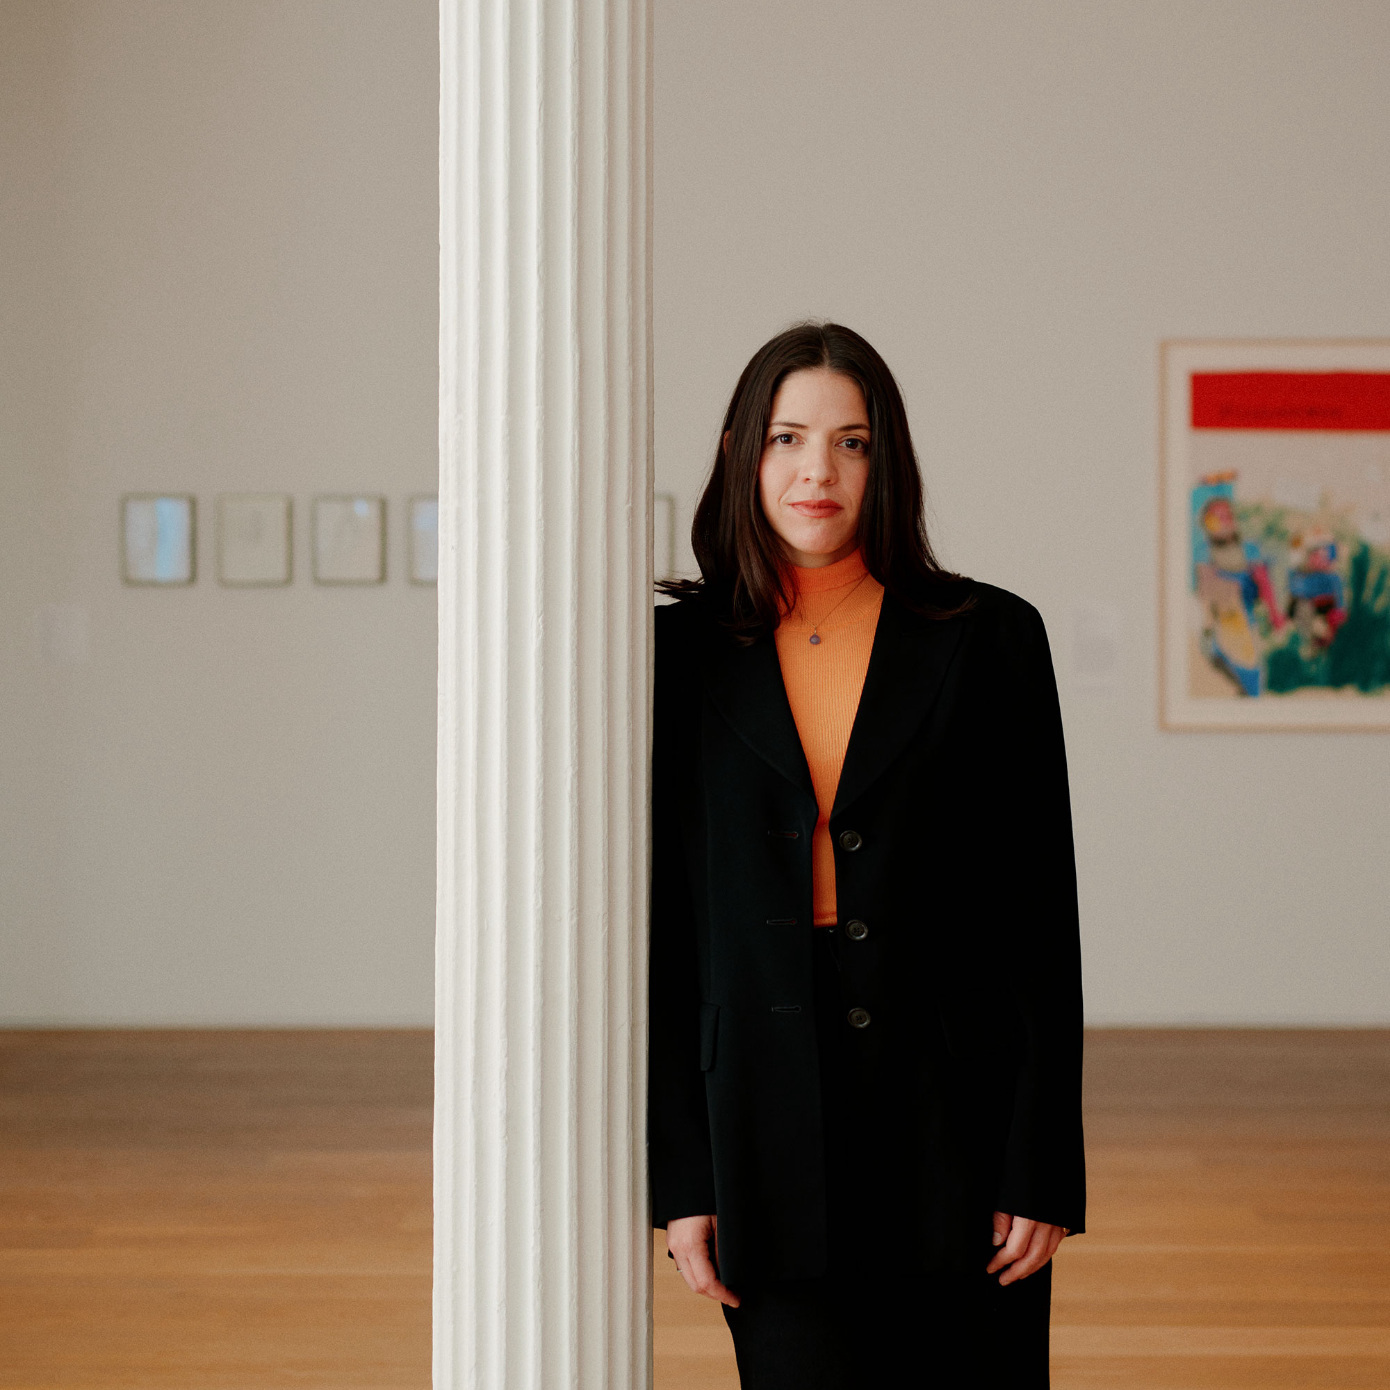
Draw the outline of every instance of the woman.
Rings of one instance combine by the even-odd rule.
[[[702,579],[661,586],[679,601],[657,608],[649,1140],[654,1217],[688,1286],[723,1303],[744,1388],[1046,1386],[1050,1260],[1063,1235],[1083,1229],[1084,1179],[1080,1112],[1081,1002],[1075,878],[1062,728],[1046,635],[1037,610],[1008,592],[943,572],[925,537],[920,479],[901,396],[886,363],[857,333],[834,324],[797,326],[765,344],[742,372],[692,533]]]

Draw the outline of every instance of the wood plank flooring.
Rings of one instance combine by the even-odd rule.
[[[1221,1032],[1093,1033],[1088,1054],[1088,1143],[1092,1192],[1090,1233],[1067,1243],[1059,1262],[1054,1318],[1054,1383],[1065,1390],[1126,1386],[1155,1390],[1367,1390],[1390,1383],[1390,1032]]]
[[[258,1390],[293,1386],[361,1390],[421,1390],[429,1385],[431,1036],[424,1032],[197,1032],[0,1033],[0,1385],[9,1390]]]
[[[424,1390],[429,1384],[430,1036],[423,1032],[0,1032],[0,1390]],[[1390,1372],[1390,1032],[1114,1032],[1091,1034],[1087,1072],[1092,1231],[1067,1243],[1057,1260],[1053,1382],[1058,1390],[1385,1390]],[[655,1292],[658,1390],[735,1390],[737,1382],[719,1309],[686,1293],[657,1239]]]

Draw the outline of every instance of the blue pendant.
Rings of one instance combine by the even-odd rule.
[[[813,633],[809,640],[812,645],[820,645],[821,639],[817,633]]]

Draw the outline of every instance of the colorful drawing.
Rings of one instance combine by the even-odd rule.
[[[1205,478],[1193,491],[1194,535],[1194,587],[1201,606],[1203,652],[1217,669],[1229,675],[1242,695],[1260,696],[1263,685],[1258,619],[1261,603],[1264,615],[1276,631],[1284,625],[1274,597],[1267,565],[1257,545],[1242,540],[1234,508],[1234,473]]]
[[[1390,728],[1390,344],[1184,343],[1165,347],[1163,723],[1172,728]]]

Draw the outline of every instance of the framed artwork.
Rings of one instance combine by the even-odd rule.
[[[412,497],[409,502],[409,578],[411,583],[419,585],[436,585],[438,577],[438,497],[433,495]]]
[[[241,587],[283,586],[290,582],[292,574],[292,505],[290,496],[282,494],[225,494],[218,497],[216,507],[216,534],[218,577],[222,585]]]
[[[321,495],[313,499],[312,522],[312,553],[313,577],[316,583],[327,585],[376,585],[385,581],[385,497],[369,495]]]
[[[122,551],[122,579],[128,585],[183,586],[192,584],[196,578],[195,557],[195,499],[189,495],[167,494],[128,494],[121,499]]]
[[[1390,730],[1390,341],[1192,341],[1164,343],[1161,362],[1161,724],[1168,729]]]

